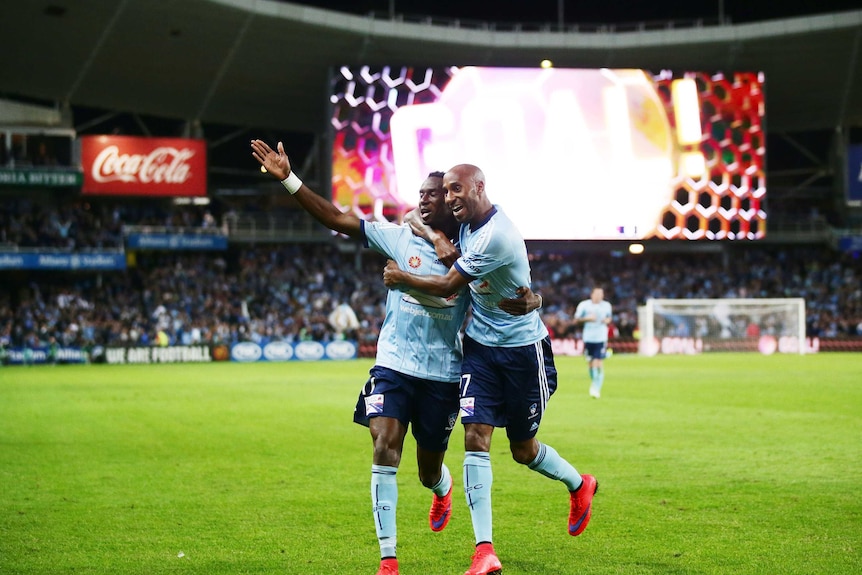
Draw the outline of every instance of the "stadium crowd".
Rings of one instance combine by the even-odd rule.
[[[70,250],[119,249],[123,247],[123,226],[128,222],[135,222],[136,228],[149,227],[167,230],[203,230],[216,227],[217,218],[207,206],[174,206],[168,201],[159,203],[148,201],[138,203],[126,202],[111,202],[75,199],[67,202],[42,201],[37,197],[9,198],[0,205],[0,247]]]
[[[587,298],[593,285],[604,286],[606,299],[614,304],[614,328],[622,338],[632,336],[637,328],[637,307],[650,298],[768,298],[801,297],[806,300],[807,335],[811,337],[862,337],[862,260],[850,254],[841,254],[824,247],[793,247],[771,248],[740,244],[721,254],[670,254],[612,257],[549,254],[533,263],[534,288],[546,298],[544,321],[557,336],[572,336],[576,331],[571,319],[578,301]]]
[[[384,316],[385,288],[382,281],[383,258],[368,250],[344,250],[335,243],[262,246],[211,253],[138,252],[135,264],[124,271],[63,273],[42,271],[16,275],[16,281],[3,281],[0,290],[0,346],[44,347],[54,341],[66,346],[182,344],[313,340],[324,341],[346,337],[373,346]],[[555,338],[576,335],[572,317],[577,302],[587,297],[592,286],[601,284],[614,307],[614,327],[620,338],[636,336],[637,307],[650,297],[676,298],[803,297],[806,301],[808,335],[823,337],[862,337],[862,259],[823,248],[799,247],[770,248],[748,245],[735,246],[722,254],[660,254],[612,257],[577,253],[533,253],[533,288],[544,297],[543,318]],[[337,325],[331,316],[336,307],[349,304],[357,322]]]

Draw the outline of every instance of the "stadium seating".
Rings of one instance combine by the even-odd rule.
[[[381,278],[384,258],[367,250],[359,254],[338,249],[336,244],[294,244],[233,248],[215,255],[206,253],[138,252],[135,265],[124,271],[71,273],[40,271],[22,272],[0,289],[0,343],[9,346],[44,346],[52,337],[67,346],[152,344],[158,331],[165,331],[172,344],[317,340],[326,342],[338,337],[326,317],[339,302],[348,302],[359,316],[360,328],[344,336],[357,340],[363,353],[372,353],[383,317],[385,293]],[[576,331],[571,319],[574,308],[595,283],[605,286],[606,297],[615,305],[614,323],[621,341],[630,341],[636,328],[636,307],[648,297],[802,297],[806,298],[808,335],[832,339],[862,338],[862,260],[824,248],[804,247],[763,248],[750,245],[734,249],[729,258],[674,254],[609,257],[594,254],[538,253],[533,258],[534,289],[544,296],[543,318],[555,337],[573,336]]]

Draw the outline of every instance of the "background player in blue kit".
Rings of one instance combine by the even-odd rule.
[[[449,438],[458,416],[458,385],[462,355],[460,329],[464,321],[469,300],[463,288],[439,297],[415,291],[390,290],[387,296],[386,313],[379,337],[376,361],[357,403],[354,420],[369,427],[374,446],[371,485],[373,510],[381,557],[378,575],[397,575],[396,542],[397,472],[409,424],[416,439],[419,477],[423,485],[434,492],[428,520],[432,531],[440,531],[446,526],[451,515],[452,478],[443,461]],[[275,152],[261,140],[252,140],[253,155],[272,176],[282,181],[306,211],[328,228],[363,240],[365,245],[420,273],[446,273],[448,267],[438,256],[432,243],[414,234],[408,225],[364,221],[352,214],[340,212],[334,205],[305,186],[292,171],[281,141]],[[437,230],[447,238],[456,237],[458,225],[446,205],[441,171],[429,175],[421,186],[418,211],[422,222]],[[524,297],[507,304],[514,313],[526,313],[539,307],[540,297],[525,289]],[[453,255],[457,255],[452,243],[448,242]]]
[[[472,518],[476,547],[471,566],[465,575],[491,575],[503,570],[492,544],[491,486],[493,478],[489,450],[494,427],[505,427],[514,460],[545,476],[563,482],[570,493],[568,534],[579,535],[586,527],[591,517],[591,502],[598,485],[592,475],[581,475],[551,447],[535,439],[548,400],[556,388],[556,371],[548,332],[537,312],[513,317],[500,308],[501,299],[516,297],[519,286],[530,285],[530,269],[524,240],[512,222],[486,195],[484,174],[478,167],[462,163],[445,173],[446,202],[461,225],[459,237],[462,254],[448,272],[438,275],[419,275],[391,260],[384,271],[384,282],[391,288],[398,286],[420,290],[439,296],[457,293],[469,284],[472,304],[472,317],[466,329],[461,377],[460,415],[465,428],[464,487]]]
[[[574,315],[575,322],[583,324],[582,338],[585,345],[585,354],[589,363],[589,371],[591,382],[589,393],[594,398],[599,398],[604,379],[603,360],[607,357],[608,334],[608,327],[612,320],[612,305],[604,299],[603,287],[593,287],[590,298],[579,302]]]

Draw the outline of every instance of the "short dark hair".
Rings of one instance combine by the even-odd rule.
[[[445,173],[441,171],[434,171],[430,173],[429,173],[427,177],[429,178],[434,177],[444,178]]]

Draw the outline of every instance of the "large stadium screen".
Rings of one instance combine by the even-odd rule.
[[[474,163],[484,171],[489,198],[511,216],[527,240],[662,239],[722,240],[763,238],[766,230],[765,191],[764,76],[758,72],[719,73],[602,69],[455,67],[431,68],[355,66],[334,70],[331,87],[332,182],[334,203],[367,218],[393,219],[417,204],[419,186],[428,173],[462,163]]]

